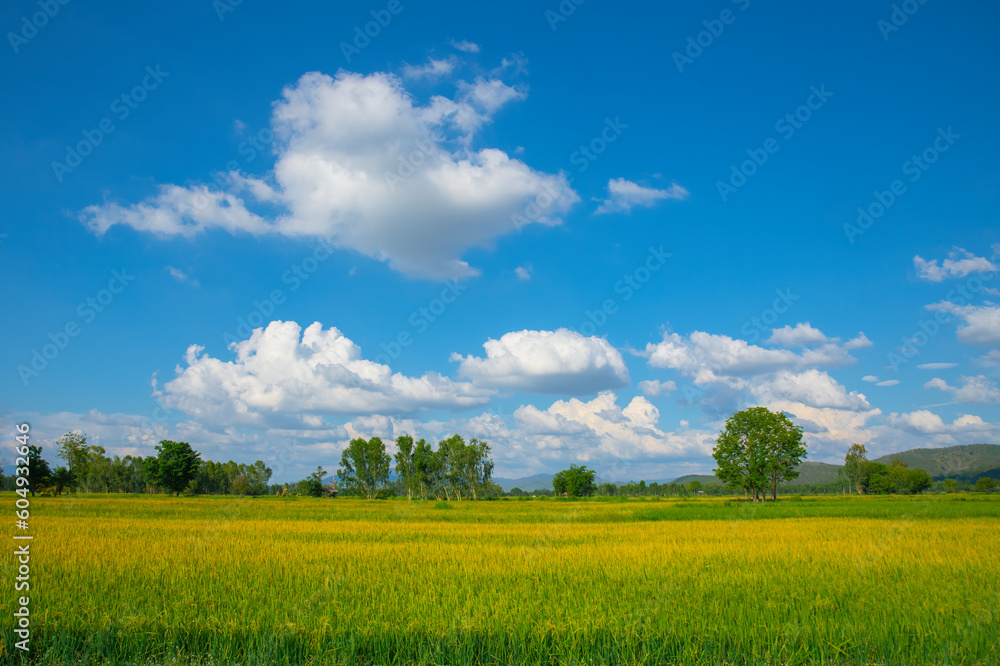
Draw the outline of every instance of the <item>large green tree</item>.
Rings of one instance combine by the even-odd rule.
[[[863,444],[853,443],[845,457],[844,472],[845,473],[858,494],[864,494],[868,478],[868,462],[866,448]]]
[[[193,450],[189,443],[164,440],[156,447],[157,453],[155,470],[153,478],[154,484],[178,495],[187,488],[197,474],[201,461],[199,453]]]
[[[29,444],[27,453],[28,471],[28,488],[32,495],[48,484],[51,475],[51,471],[48,462],[42,458],[42,447]]]
[[[776,490],[779,483],[797,477],[798,473],[795,469],[808,452],[802,441],[802,428],[793,424],[783,413],[771,411],[763,407],[753,407],[735,413],[727,421],[725,427],[718,437],[713,454],[718,466],[715,470],[717,477],[731,487],[743,489],[748,499],[763,500],[769,487],[772,499],[776,499]]]
[[[406,492],[408,499],[412,500],[413,496],[417,489],[417,476],[414,461],[414,442],[412,436],[408,435],[401,435],[396,439],[397,448],[397,452],[394,457],[395,459],[395,471],[399,480],[401,480]]]
[[[377,496],[378,490],[387,484],[391,462],[391,458],[385,449],[385,445],[378,436],[370,439],[356,438],[352,440],[343,452],[340,468],[337,472],[338,479],[345,492],[359,494],[368,499],[373,499]]]
[[[584,466],[571,465],[568,469],[556,473],[553,478],[553,487],[556,493],[560,495],[564,493],[571,497],[581,497],[593,495],[597,488],[595,481],[596,472]]]

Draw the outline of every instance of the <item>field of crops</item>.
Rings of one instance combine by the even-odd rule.
[[[37,663],[392,664],[807,664],[997,664],[1000,653],[1000,496],[786,499],[762,506],[707,499],[680,501],[506,501],[454,503],[277,498],[240,499],[125,496],[34,498],[31,588],[32,660]],[[4,609],[13,608],[15,563],[9,555],[2,565]],[[13,629],[4,622],[0,662],[16,664]]]

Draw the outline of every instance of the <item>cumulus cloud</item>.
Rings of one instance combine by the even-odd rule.
[[[425,64],[417,66],[406,65],[402,71],[404,76],[408,78],[426,78],[430,79],[447,76],[451,74],[455,67],[456,63],[455,59],[438,59],[430,58]]]
[[[958,329],[957,335],[960,340],[975,345],[993,345],[1000,344],[1000,307],[990,304],[980,306],[972,305],[958,305],[949,301],[944,301],[925,306],[928,310],[945,312],[956,315],[965,321]]]
[[[794,402],[817,408],[832,408],[856,410],[866,410],[871,408],[865,395],[857,392],[847,392],[845,387],[834,380],[827,372],[811,369],[799,373],[783,370],[773,374],[754,378],[750,383],[750,392],[763,403],[775,403],[781,401]]]
[[[518,278],[522,280],[531,280],[531,268],[529,267],[520,266],[515,269],[515,273]]]
[[[944,380],[940,378],[935,378],[925,383],[923,388],[935,388],[951,394],[955,403],[974,403],[995,404],[1000,403],[1000,389],[995,382],[982,375],[961,377],[961,386],[951,386]]]
[[[470,41],[464,40],[458,41],[452,40],[451,45],[458,50],[469,53],[478,53],[480,50],[480,46]]]
[[[743,340],[695,330],[688,338],[675,333],[666,332],[661,342],[648,344],[642,355],[647,356],[650,366],[674,369],[683,375],[692,378],[695,384],[704,384],[722,381],[729,377],[742,377],[786,370],[799,370],[810,368],[843,366],[856,362],[849,350],[857,347],[864,334],[842,345],[836,337],[814,347],[803,348],[800,352],[779,348],[767,348],[750,344]]]
[[[498,340],[490,339],[485,343],[486,357],[452,355],[451,360],[459,362],[459,375],[472,379],[477,386],[522,390],[530,392],[580,395],[627,385],[630,378],[619,351],[602,338],[585,336],[567,329],[552,331],[537,331],[527,330],[507,333]]]
[[[412,378],[392,371],[388,366],[365,360],[359,347],[335,328],[324,329],[318,321],[304,330],[295,322],[273,321],[264,329],[255,329],[249,339],[231,345],[236,357],[234,361],[222,361],[202,353],[203,349],[195,344],[188,348],[185,359],[186,367],[178,366],[176,377],[164,385],[163,400],[166,405],[205,422],[261,426],[281,424],[315,426],[308,419],[331,414],[404,414],[430,409],[463,409],[487,403],[492,392],[464,382],[456,382],[435,373]]]
[[[661,395],[665,395],[677,390],[676,383],[672,380],[664,382],[657,380],[647,380],[639,382],[637,386],[644,395],[648,397],[657,397]]]
[[[941,282],[948,278],[959,278],[964,277],[974,272],[993,272],[1000,270],[994,263],[983,257],[978,257],[962,248],[954,247],[947,258],[941,261],[935,260],[926,260],[918,255],[914,257],[913,262],[920,279],[932,282]]]
[[[665,432],[659,429],[659,411],[645,397],[637,396],[623,409],[618,405],[615,393],[603,392],[591,401],[584,402],[574,398],[567,401],[557,401],[543,411],[532,405],[521,406],[513,415],[521,436],[530,438],[543,455],[564,452],[572,459],[584,462],[597,458],[611,458],[620,460],[709,455],[714,445],[714,433],[703,431]]]
[[[667,199],[684,200],[690,195],[687,190],[674,182],[668,189],[660,189],[645,187],[622,178],[608,180],[608,198],[603,201],[596,210],[594,214],[604,214],[618,212],[629,213],[633,206],[644,207],[651,207],[661,200]]]
[[[471,247],[488,246],[498,237],[516,230],[512,215],[523,212],[529,202],[537,202],[542,214],[524,218],[519,224],[558,225],[563,214],[579,199],[564,174],[545,174],[495,148],[470,149],[471,139],[503,106],[526,97],[525,91],[490,76],[457,83],[454,97],[435,96],[423,105],[414,100],[397,76],[382,72],[365,75],[341,71],[333,77],[317,72],[305,74],[293,85],[286,87],[274,108],[272,124],[277,138],[274,171],[259,179],[230,173],[230,191],[216,192],[203,185],[163,185],[158,193],[139,203],[124,205],[112,202],[86,207],[79,217],[92,232],[101,235],[117,224],[164,236],[193,236],[212,229],[257,235],[274,234],[298,238],[328,237],[337,245],[383,261],[404,274],[428,278],[467,277],[478,273],[460,257]]]
[[[794,327],[787,325],[780,329],[772,329],[772,334],[766,343],[772,345],[776,345],[788,347],[797,346],[810,346],[829,342],[829,339],[818,329],[811,326],[809,322],[799,323]]]
[[[1000,425],[984,422],[981,417],[974,415],[962,415],[958,417],[951,423],[945,423],[940,416],[928,410],[917,410],[909,413],[891,413],[887,418],[888,424],[914,434],[923,435],[967,435],[995,437],[1000,433]]]

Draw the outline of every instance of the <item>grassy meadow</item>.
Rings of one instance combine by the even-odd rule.
[[[601,501],[517,500],[463,503],[275,498],[183,498],[135,496],[36,497],[32,501],[32,658],[33,663],[382,664],[997,664],[1000,656],[1000,496],[783,498],[775,504],[751,505],[719,499]],[[19,664],[12,628],[4,623],[0,661]],[[16,564],[8,555],[2,563],[4,581],[14,581]],[[4,583],[4,607],[13,608],[13,585]]]

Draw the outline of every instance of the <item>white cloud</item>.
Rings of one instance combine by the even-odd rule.
[[[1000,389],[995,382],[982,375],[961,377],[962,385],[959,387],[951,386],[944,379],[935,378],[925,383],[923,388],[935,388],[952,394],[955,403],[1000,403]]]
[[[531,280],[531,268],[529,267],[520,266],[515,269],[515,273],[518,278],[522,280]]]
[[[563,174],[544,174],[494,148],[470,149],[472,135],[505,104],[525,98],[525,93],[497,79],[480,78],[471,83],[460,81],[454,99],[436,95],[425,106],[415,102],[397,77],[387,73],[364,75],[341,71],[334,77],[310,72],[285,89],[275,107],[272,123],[277,137],[275,169],[262,180],[231,174],[231,192],[213,192],[203,185],[188,186],[162,185],[158,194],[132,206],[107,203],[85,208],[80,218],[91,231],[100,235],[116,224],[162,235],[191,237],[211,229],[258,235],[273,234],[301,238],[328,237],[338,246],[381,260],[407,275],[435,278],[467,277],[478,273],[460,257],[471,247],[489,246],[495,238],[515,230],[512,214],[522,214],[529,203],[537,202],[542,214],[525,217],[524,224],[558,225],[563,214],[579,199]],[[279,211],[275,216],[254,213],[257,208]]]
[[[992,369],[1000,368],[1000,350],[991,350],[986,354],[976,359],[976,362],[979,366]]]
[[[623,409],[618,406],[615,393],[603,392],[591,401],[585,402],[575,399],[556,402],[543,411],[531,405],[520,406],[513,416],[521,436],[532,442],[543,457],[559,457],[563,460],[588,462],[593,459],[609,458],[622,461],[668,457],[708,456],[714,444],[714,432],[690,430],[679,433],[668,433],[659,429],[659,412],[645,397],[637,396]]]
[[[964,249],[955,247],[949,254],[948,258],[940,262],[936,260],[926,260],[919,256],[915,256],[913,260],[919,278],[930,282],[940,282],[948,278],[957,278],[964,277],[974,272],[994,272],[1000,270],[997,266],[987,259],[982,257],[978,257]]]
[[[867,375],[863,377],[862,376],[862,381],[874,383],[876,383],[879,381],[877,376],[871,375]]]
[[[834,380],[827,372],[811,369],[799,373],[783,370],[773,374],[756,377],[750,382],[750,392],[763,403],[776,403],[782,401],[796,402],[810,407],[858,410],[869,410],[870,406],[865,395],[857,392],[847,392],[845,387]]]
[[[810,346],[829,342],[829,339],[818,329],[811,326],[809,322],[799,323],[794,327],[787,325],[780,329],[773,329],[771,337],[765,343],[772,345],[778,345],[787,347],[796,346]]]
[[[657,380],[646,380],[638,383],[637,387],[646,397],[656,397],[669,394],[677,389],[676,383],[672,380],[664,382]]]
[[[882,387],[888,387],[898,385],[901,381],[893,379],[891,380],[878,381],[876,385]]]
[[[192,279],[182,270],[172,266],[166,266],[166,270],[175,281],[182,283],[189,283],[195,286],[200,286],[197,280]]]
[[[480,46],[472,42],[465,40],[458,41],[452,40],[451,45],[458,50],[469,53],[476,53],[480,52]]]
[[[408,78],[427,78],[429,79],[447,76],[451,74],[455,67],[456,63],[454,59],[438,59],[430,58],[424,65],[416,66],[406,65],[402,71],[404,76]]]
[[[970,305],[958,305],[945,300],[938,303],[925,306],[927,310],[942,311],[956,315],[964,320],[964,324],[958,328],[957,335],[960,340],[975,345],[993,345],[1000,344],[1000,307],[990,304],[980,306]]]
[[[585,336],[567,329],[553,331],[524,331],[506,333],[498,340],[490,339],[483,345],[486,351],[486,358],[453,354],[450,360],[460,362],[459,373],[480,386],[521,390],[531,392],[579,395],[627,385],[629,381],[628,372],[619,351],[602,338]]]
[[[318,321],[303,331],[296,322],[273,321],[264,329],[255,329],[248,340],[230,345],[237,357],[232,361],[222,361],[203,354],[201,346],[193,345],[186,351],[186,367],[177,366],[177,377],[164,385],[163,403],[205,422],[244,425],[294,427],[316,425],[307,421],[310,416],[333,414],[404,414],[426,409],[461,409],[486,404],[492,392],[433,373],[414,378],[391,372],[390,367],[363,359],[360,348],[335,328],[325,330]]]
[[[643,355],[647,357],[650,366],[673,369],[693,379],[695,385],[722,381],[731,376],[747,376],[787,370],[799,370],[808,368],[845,366],[856,361],[847,351],[857,339],[842,344],[835,338],[815,348],[805,348],[799,353],[786,349],[772,349],[749,344],[745,340],[696,331],[686,338],[675,333],[665,333],[662,342],[648,344]]]
[[[650,207],[660,200],[669,199],[683,200],[689,196],[688,190],[674,183],[666,190],[645,187],[623,178],[609,179],[608,188],[609,195],[596,210],[594,214],[602,214],[618,212],[628,213],[633,206]]]
[[[974,415],[961,415],[950,424],[945,423],[940,416],[927,410],[917,410],[909,413],[892,413],[887,417],[887,421],[890,425],[904,430],[911,433],[922,435],[963,435],[984,436],[992,438],[1000,435],[1000,425],[984,422],[981,417]]]
[[[941,363],[930,363],[920,364],[915,367],[920,369],[933,370],[948,369],[952,368],[957,367],[958,363],[939,362]]]

